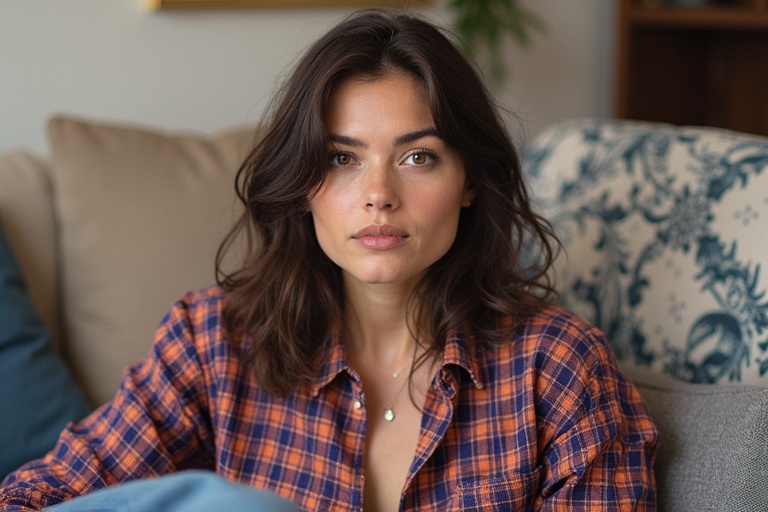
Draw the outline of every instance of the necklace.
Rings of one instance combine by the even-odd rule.
[[[384,419],[389,422],[393,421],[395,418],[395,414],[393,408],[405,386],[408,382],[407,378],[404,383],[400,387],[393,400],[387,407],[384,413]],[[392,377],[396,379],[400,376],[407,366],[407,365],[392,373]]]

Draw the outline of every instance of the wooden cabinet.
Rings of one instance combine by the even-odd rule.
[[[617,116],[625,118],[668,122],[678,124],[710,125],[768,136],[768,7],[765,0],[742,0],[703,6],[671,6],[660,0],[621,0],[619,15],[619,49],[617,87]]]

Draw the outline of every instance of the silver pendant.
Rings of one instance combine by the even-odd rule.
[[[394,413],[391,407],[387,408],[384,414],[384,419],[391,422],[395,417]]]

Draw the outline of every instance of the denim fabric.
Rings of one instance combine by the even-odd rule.
[[[257,489],[241,484],[232,483],[213,473],[201,471],[188,471],[152,479],[135,481],[107,488],[60,504],[46,509],[51,512],[209,512],[213,510],[226,510],[242,512],[301,512],[299,507],[269,491]]]

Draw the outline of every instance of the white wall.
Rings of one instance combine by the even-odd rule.
[[[140,0],[0,0],[0,150],[23,147],[45,152],[45,120],[56,111],[100,119],[137,122],[165,128],[210,131],[257,121],[281,74],[303,48],[351,10],[347,8],[279,8],[243,10],[148,11]],[[547,34],[534,36],[533,46],[526,52],[511,49],[506,53],[513,74],[499,93],[502,103],[520,114],[531,136],[553,120],[582,115],[604,116],[610,113],[612,81],[613,2],[598,0],[526,0],[548,25]],[[437,0],[434,6],[423,11],[436,21],[451,20],[441,0]]]

